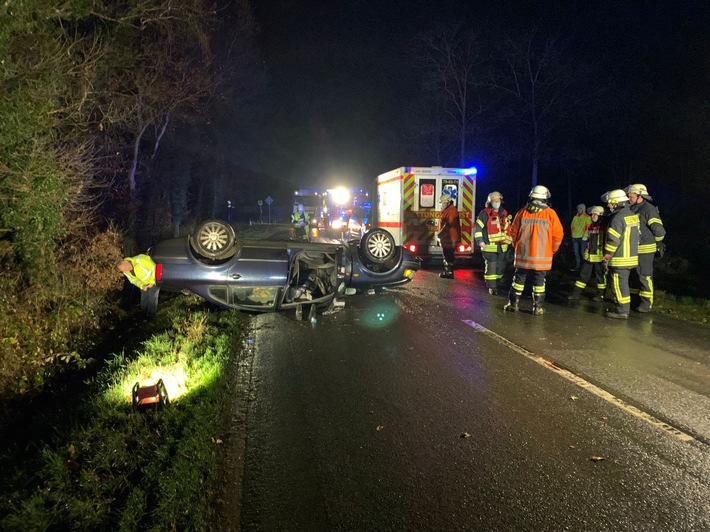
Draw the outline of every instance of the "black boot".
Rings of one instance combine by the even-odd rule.
[[[573,289],[572,293],[567,297],[568,302],[571,304],[575,304],[579,302],[581,295],[583,289],[578,287],[579,286],[575,286]]]
[[[455,278],[454,277],[453,265],[448,263],[447,261],[444,261],[444,271],[438,275],[442,278],[451,279]]]
[[[504,307],[505,311],[515,312],[519,312],[519,307],[520,295],[515,294],[512,290],[509,294],[509,300]]]
[[[543,293],[541,294],[533,294],[533,312],[532,310],[533,315],[544,315],[544,310],[543,305],[544,307],[545,294]]]

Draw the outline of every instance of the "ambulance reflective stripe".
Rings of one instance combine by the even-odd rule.
[[[473,218],[472,220],[474,202],[473,179],[469,176],[465,176],[462,180],[461,207],[459,210],[469,214],[465,214],[460,217],[461,231],[461,244],[467,247],[472,245],[471,237],[473,229]]]
[[[416,186],[415,175],[411,173],[403,175],[403,191],[402,202],[405,221],[408,217],[407,213],[413,213],[414,199],[414,195]],[[415,217],[409,217],[409,223],[403,223],[402,244],[406,245],[410,243],[421,243],[423,240],[422,228],[425,235],[427,233],[426,228],[419,225],[421,221],[417,217],[417,224],[411,224]]]

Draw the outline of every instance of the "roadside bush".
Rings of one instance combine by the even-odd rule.
[[[7,399],[17,393],[28,393],[42,388],[51,378],[70,366],[84,365],[96,332],[100,330],[109,308],[110,294],[122,286],[123,277],[115,272],[115,265],[120,259],[120,235],[111,227],[105,231],[92,234],[71,235],[65,239],[59,252],[48,254],[43,266],[53,282],[28,283],[8,253],[0,261],[3,274],[0,278],[0,304],[6,310],[0,314],[0,399],[3,408]]]

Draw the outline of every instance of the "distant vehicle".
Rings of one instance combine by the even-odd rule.
[[[347,242],[323,243],[237,239],[232,226],[222,220],[207,220],[199,225],[191,236],[162,241],[147,251],[156,264],[157,290],[142,293],[153,299],[144,303],[147,308],[157,309],[159,291],[189,292],[221,307],[263,312],[294,308],[304,304],[313,304],[322,309],[326,308],[349,287],[360,290],[404,284],[412,280],[420,265],[411,253],[396,245],[391,235],[383,229],[371,229],[361,239]]]
[[[362,188],[356,187],[351,188],[342,187],[334,189],[328,189],[327,208],[330,234],[335,237],[342,236],[342,238],[361,238],[372,226],[369,217],[372,205],[370,201],[368,192]]]
[[[439,198],[444,192],[452,197],[459,212],[461,227],[461,242],[456,251],[457,255],[469,259],[473,252],[473,235],[475,216],[475,189],[477,172],[476,168],[410,167],[402,167],[377,176],[378,216],[377,226],[391,232],[397,245],[401,245],[424,261],[443,259],[443,252],[437,238],[440,212]]]
[[[372,219],[371,214],[372,204],[368,201],[354,207],[348,219],[348,233],[351,238],[361,238],[368,230],[372,228]]]

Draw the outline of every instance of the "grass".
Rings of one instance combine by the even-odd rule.
[[[225,371],[230,358],[238,355],[242,345],[246,316],[236,312],[209,312],[193,298],[181,296],[165,301],[153,325],[157,331],[134,352],[115,353],[96,376],[88,381],[85,396],[65,408],[71,410],[56,418],[63,421],[52,427],[51,436],[33,440],[27,448],[12,450],[0,458],[1,470],[6,471],[0,504],[0,530],[147,530],[203,530],[210,516],[209,492],[215,481],[216,448],[220,443],[220,413],[227,391]],[[162,377],[167,387],[171,405],[159,410],[134,413],[131,404],[131,389],[134,383],[152,384]]]

